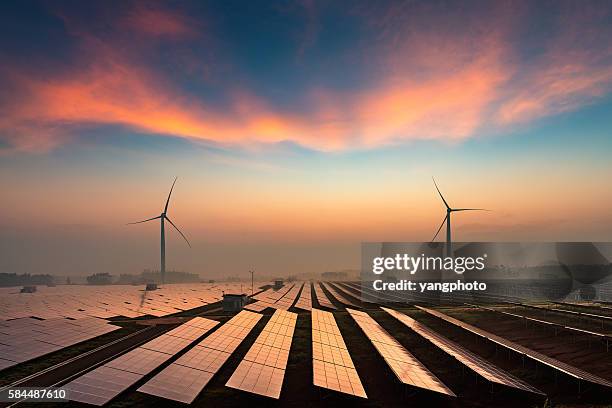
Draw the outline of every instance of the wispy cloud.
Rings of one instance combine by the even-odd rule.
[[[355,19],[373,30],[373,45],[356,44],[354,53],[363,53],[362,60],[372,73],[369,82],[346,89],[312,86],[295,96],[303,109],[290,109],[256,94],[247,84],[228,81],[223,103],[219,105],[188,90],[173,77],[165,74],[141,54],[140,45],[167,39],[196,42],[205,29],[183,12],[138,4],[134,8],[116,18],[115,25],[134,34],[133,43],[126,42],[126,36],[107,35],[102,39],[82,24],[67,30],[82,44],[75,58],[79,61],[62,73],[39,72],[8,64],[4,68],[4,79],[19,96],[10,101],[1,101],[0,136],[13,150],[45,151],[69,140],[82,126],[117,125],[147,133],[210,141],[224,145],[244,145],[288,142],[323,151],[374,147],[418,139],[461,140],[477,135],[480,129],[512,126],[578,108],[609,92],[612,81],[611,48],[603,39],[609,38],[610,30],[605,24],[609,10],[582,13],[574,22],[571,10],[561,10],[558,16],[560,29],[553,32],[538,55],[527,59],[518,58],[520,44],[515,41],[519,17],[528,10],[508,4],[481,15],[450,15],[435,7],[421,6],[416,9],[392,6],[379,16],[359,16]],[[313,46],[310,35],[306,40],[308,48]],[[302,54],[305,44],[301,43],[297,52]]]

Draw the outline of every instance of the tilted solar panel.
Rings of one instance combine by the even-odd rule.
[[[314,283],[313,286],[317,300],[319,303],[320,307],[325,307],[331,309],[336,309],[336,308],[330,300],[322,289],[320,285],[320,283]]]
[[[141,392],[185,403],[190,403],[194,400],[227,360],[233,352],[248,335],[263,315],[243,310],[224,324],[220,328],[197,344],[192,348],[138,389]]]
[[[279,399],[286,367],[298,314],[277,309],[226,384],[226,386],[269,397]]]
[[[612,388],[612,382],[568,364],[523,346],[504,338],[454,318],[434,309],[430,309],[419,306],[415,306],[419,309],[470,332],[516,352],[548,366],[573,377],[579,379],[606,387]]]
[[[303,287],[302,291],[294,307],[304,310],[310,311],[312,308],[312,303],[311,284],[310,282],[306,282]]]
[[[313,370],[313,385],[364,398],[367,396],[336,322],[333,313],[313,308],[311,316],[312,326]]]
[[[347,310],[369,339],[399,380],[403,383],[412,386],[426,389],[432,391],[451,396],[456,396],[452,391],[394,338],[385,330],[370,316],[366,313],[350,309]]]
[[[332,295],[335,299],[347,306],[349,306],[357,308],[361,308],[362,307],[351,300],[344,294],[339,290],[337,289],[331,284],[325,282],[321,282],[321,286],[322,284]]]
[[[83,375],[63,386],[69,391],[70,400],[96,405],[102,405],[108,402],[124,391],[190,344],[194,341],[189,339],[185,344],[185,339],[167,334],[164,334]],[[195,323],[202,324],[202,319],[189,325],[189,321],[178,328],[187,326],[198,329],[201,337],[210,329],[194,327]],[[211,320],[204,326],[214,327],[218,322]]]
[[[410,328],[416,333],[429,341],[443,351],[453,357],[462,364],[480,376],[491,382],[533,393],[544,395],[540,390],[519,379],[491,364],[482,358],[444,337],[427,327],[406,315],[395,310],[383,307],[382,309]]]

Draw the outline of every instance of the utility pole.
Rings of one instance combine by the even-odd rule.
[[[252,284],[251,297],[253,296],[254,292],[254,270],[249,270],[249,271],[251,275]]]

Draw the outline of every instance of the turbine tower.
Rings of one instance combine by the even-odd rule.
[[[447,257],[452,257],[453,255],[452,249],[451,230],[451,213],[455,212],[464,211],[490,211],[485,209],[479,208],[460,208],[456,209],[450,207],[440,191],[434,178],[432,177],[435,187],[446,207],[446,215],[436,233],[431,241],[433,242],[446,222],[447,227],[446,242]]]
[[[165,221],[168,221],[186,241],[190,248],[192,248],[187,238],[173,222],[168,218],[167,213],[171,195],[175,184],[177,180],[176,176],[173,182],[168,196],[162,213],[158,216],[154,217],[141,221],[130,223],[127,225],[137,224],[146,222],[158,219],[160,219],[161,233],[160,231],[161,239],[161,255],[160,264],[161,284],[165,283]]]

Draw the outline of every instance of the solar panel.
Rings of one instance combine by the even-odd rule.
[[[69,392],[70,400],[97,405],[102,405],[108,402],[165,362],[178,352],[193,342],[193,340],[188,340],[167,334],[165,334],[144,344],[77,378],[64,386]],[[208,324],[203,324],[203,318],[196,318],[200,320],[190,323],[188,322],[178,327],[186,326],[200,330],[200,336],[206,333],[209,329],[195,327],[196,324],[214,327],[218,322],[210,320]]]
[[[204,339],[139,388],[138,391],[161,397],[186,403],[191,403],[214,376],[257,323],[261,319],[262,315],[243,310],[232,318],[213,333]],[[185,376],[189,376],[189,380],[185,381]]]
[[[226,384],[226,386],[269,397],[278,399],[280,394],[297,318],[297,314],[277,309]]]
[[[226,386],[261,395],[277,399],[279,399],[285,372],[285,370],[255,362],[243,360],[237,368],[226,384]]]
[[[190,404],[212,378],[214,374],[210,372],[177,364],[171,364],[162,371],[163,376],[156,376],[138,389],[138,391],[164,398]]]
[[[299,285],[297,284],[280,299],[275,303],[270,306],[274,308],[282,310],[287,310],[294,304],[295,300],[298,295],[303,284]]]
[[[360,397],[367,398],[366,394],[344,341],[332,313],[313,308],[311,316],[312,326],[313,370],[313,385]]]
[[[451,396],[456,396],[452,391],[384,329],[370,316],[366,313],[350,309],[346,309],[359,326],[392,370],[400,382],[408,385]]]
[[[311,288],[311,284],[308,282],[306,282],[303,287],[302,291],[294,307],[300,309],[309,311],[312,309]]]
[[[419,309],[470,332],[502,346],[564,373],[575,378],[603,386],[612,388],[612,382],[568,364],[555,359],[499,336],[449,316],[439,311],[419,306],[415,306]]]
[[[332,285],[328,283],[322,282],[321,281],[321,285],[323,285],[332,295],[335,299],[347,306],[355,307],[357,308],[361,308],[361,306],[355,303],[346,297],[343,293],[338,290]]]
[[[608,340],[612,339],[612,336],[603,333],[591,331],[561,324],[531,317],[516,313],[509,312],[501,310],[480,305],[476,305],[468,303],[466,305],[477,308],[521,319],[526,321],[530,321],[536,323],[549,326],[558,329],[570,331],[576,333],[584,334],[596,337],[602,339]]]
[[[256,302],[245,306],[245,309],[253,311],[260,312],[268,308],[268,307],[272,307],[279,309],[283,309],[285,302],[280,302],[277,308],[276,305],[282,298],[295,288],[295,284],[290,286],[284,287],[275,292],[268,293],[264,296],[263,296]],[[297,290],[293,295],[293,301],[297,295]],[[291,294],[288,296],[292,296]]]
[[[261,301],[261,300],[247,305],[243,308],[256,312],[261,312],[271,306],[271,303],[270,303],[266,301]]]
[[[73,285],[59,285],[55,287],[39,287],[37,292],[33,294],[21,294],[15,291],[1,291],[0,300],[0,319],[6,320],[33,316],[44,319],[63,317],[80,318],[88,316],[94,316],[102,318],[108,318],[116,316],[135,317],[146,315],[162,316],[197,307],[221,300],[223,291],[232,293],[239,291],[242,285],[229,283],[220,285],[214,284],[199,284],[189,283],[164,286],[155,291],[143,291],[141,287],[123,285],[115,285],[106,287]]]
[[[557,308],[551,308],[524,303],[508,302],[506,303],[519,305],[525,307],[541,310],[559,313],[579,316],[583,316],[595,319],[607,321],[612,321],[612,316],[608,316],[591,313],[586,312],[582,312]],[[564,303],[558,303],[562,305]]]
[[[48,320],[41,320],[30,318],[23,318],[7,321],[0,321],[0,341],[5,347],[0,348],[0,359],[11,361],[16,364],[27,361],[98,336],[121,328],[110,324],[104,320],[91,318],[76,320],[55,317]]]
[[[571,302],[551,302],[558,305],[572,307],[581,308],[589,310],[597,309],[598,311],[602,311],[606,312],[607,311],[612,310],[612,308],[599,304],[592,304],[594,303],[587,304]],[[603,316],[601,315],[595,315],[598,316]],[[610,316],[606,316],[604,317],[608,317]]]
[[[315,294],[320,306],[332,309],[336,309],[320,286],[316,283],[312,285],[315,291]]]
[[[383,307],[381,308],[407,326],[420,336],[424,338],[474,372],[487,380],[491,382],[537,394],[543,394],[541,391],[495,366],[473,353],[440,335],[427,327],[406,315],[395,310]]]

